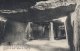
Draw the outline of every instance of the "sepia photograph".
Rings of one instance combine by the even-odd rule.
[[[80,51],[80,0],[0,0],[0,51]]]

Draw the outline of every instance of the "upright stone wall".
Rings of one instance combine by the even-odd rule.
[[[74,25],[73,23],[74,32],[73,30],[74,34],[74,41],[75,51],[80,51],[80,5],[77,6],[79,7],[77,7],[75,12],[76,16],[73,18],[75,18],[74,21]]]
[[[19,44],[19,42],[24,40],[26,37],[26,32],[25,34],[26,25],[28,24],[19,22],[13,21],[8,21],[6,27],[6,31],[4,40],[5,42],[9,42],[13,43],[18,42]]]

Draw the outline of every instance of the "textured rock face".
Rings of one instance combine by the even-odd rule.
[[[70,0],[56,0],[50,1],[52,0],[48,1],[41,1],[36,3],[35,6],[31,7],[33,8],[40,9],[38,10],[43,10],[52,8],[53,9],[57,7],[63,6],[67,6],[71,4],[75,4],[73,0],[72,1]]]
[[[74,24],[73,26],[74,30],[73,28],[74,32],[74,41],[75,51],[80,51],[80,5],[77,6],[79,7],[77,7],[75,12],[76,16],[74,18]]]
[[[15,43],[13,42],[24,41],[22,40],[26,39],[25,28],[26,30],[26,24],[24,23],[14,21],[11,21],[7,22],[6,28],[5,32],[6,31],[5,35],[4,38],[5,36],[4,41],[8,43],[8,42]]]

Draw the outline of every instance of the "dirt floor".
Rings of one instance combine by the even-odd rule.
[[[24,44],[20,45],[9,45],[11,46],[7,45],[9,46],[5,45],[1,45],[0,47],[0,51],[69,51],[69,47],[67,41],[68,40],[55,40],[51,41],[47,40],[31,40],[33,41],[29,41]]]

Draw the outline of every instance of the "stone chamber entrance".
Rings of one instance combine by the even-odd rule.
[[[33,40],[39,40],[37,39],[42,40],[40,39],[45,40],[49,40],[51,38],[49,37],[52,36],[51,34],[50,36],[50,31],[51,31],[50,26],[50,22],[32,22],[31,27],[31,33],[30,37],[31,35],[30,39]],[[53,33],[53,39],[58,40],[62,39],[66,39],[66,36],[64,23],[60,22],[55,22],[57,21],[51,23],[55,24],[53,26],[53,30],[54,32]]]
[[[44,39],[49,39],[49,23],[47,22],[33,22],[31,25],[32,31],[31,32],[31,36],[33,40]]]

